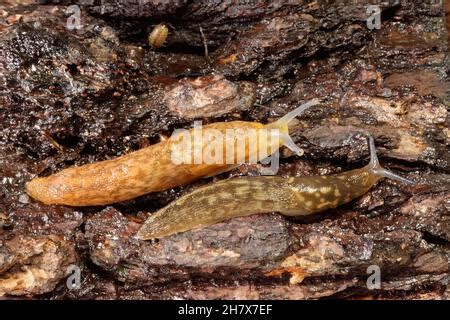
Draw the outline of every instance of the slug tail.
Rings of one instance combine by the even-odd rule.
[[[266,128],[271,129],[277,129],[280,131],[279,136],[281,142],[284,145],[297,155],[301,156],[305,152],[301,148],[297,146],[290,136],[289,133],[288,126],[289,122],[293,120],[296,117],[302,114],[304,111],[313,106],[319,104],[319,99],[313,99],[303,104],[297,108],[289,112],[284,116],[276,121],[267,125],[266,124]]]
[[[145,222],[143,226],[139,229],[136,235],[138,239],[143,240],[149,240],[158,238],[163,237],[165,233],[169,234],[175,229],[176,223],[171,221],[169,216],[169,223],[164,220],[166,220],[164,216],[161,212],[157,212],[149,217]],[[175,225],[172,229],[170,225]]]
[[[391,171],[384,168],[380,165],[376,152],[376,149],[373,137],[369,136],[368,138],[369,142],[370,156],[370,160],[369,167],[372,173],[377,176],[387,178],[403,183],[411,185],[415,184],[413,181],[406,178],[400,176],[396,174]]]

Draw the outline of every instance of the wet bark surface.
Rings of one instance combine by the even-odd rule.
[[[449,299],[450,225],[448,94],[447,32],[444,7],[417,0],[382,6],[381,29],[367,28],[367,4],[324,4],[319,1],[230,4],[226,2],[174,1],[166,6],[145,2],[140,8],[131,2],[123,6],[80,2],[81,29],[67,30],[68,6],[44,1],[40,4],[0,4],[0,296],[64,299],[152,299],[156,298],[263,299],[370,298]],[[290,127],[295,141],[306,151],[301,158],[282,148],[279,175],[294,176],[337,173],[365,165],[368,160],[367,144],[360,132],[373,134],[382,165],[418,183],[412,188],[386,179],[379,182],[367,194],[337,209],[295,220],[275,213],[238,218],[154,241],[138,241],[134,235],[146,217],[173,200],[205,184],[235,176],[259,175],[259,165],[243,165],[233,171],[177,188],[104,207],[79,208],[41,204],[26,196],[24,183],[37,176],[46,176],[67,167],[113,158],[158,142],[161,135],[170,135],[174,129],[191,127],[195,119],[206,123],[236,120],[271,122],[311,98],[320,98],[322,103],[306,112]],[[156,49],[149,46],[147,38],[154,26],[162,22],[169,24],[169,34],[163,47]],[[373,266],[381,270],[382,288],[367,289],[368,268]],[[70,290],[65,282],[77,265],[81,271],[81,287]]]

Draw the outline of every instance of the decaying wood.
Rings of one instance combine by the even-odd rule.
[[[321,1],[248,2],[231,5],[226,1],[212,5],[199,1],[172,1],[168,6],[145,0],[143,7],[135,7],[132,2],[114,6],[114,2],[80,2],[82,28],[68,31],[66,5],[0,5],[0,297],[27,296],[38,298],[178,298],[311,299],[328,297],[364,298],[449,299],[448,283],[450,259],[450,208],[447,49],[444,7],[417,0],[383,5],[382,28],[370,30],[366,25],[367,5],[339,2],[324,5]],[[412,188],[384,179],[364,196],[335,210],[293,221],[276,213],[239,218],[151,242],[139,241],[133,236],[148,215],[183,194],[212,181],[240,175],[259,175],[258,165],[245,165],[225,174],[109,207],[76,208],[36,204],[24,191],[25,182],[38,175],[48,175],[66,167],[115,157],[158,141],[158,135],[191,126],[194,118],[206,122],[229,120],[272,121],[307,100],[320,97],[322,104],[306,112],[291,128],[297,143],[306,151],[301,159],[283,149],[279,175],[332,174],[364,165],[368,158],[367,144],[357,132],[369,132],[374,136],[382,164],[419,183]],[[171,25],[164,47],[154,50],[147,45],[148,34],[160,21]],[[381,268],[382,288],[368,290],[366,282],[370,265]],[[81,287],[71,290],[65,285],[74,265],[81,269]],[[192,104],[191,95],[201,99]]]

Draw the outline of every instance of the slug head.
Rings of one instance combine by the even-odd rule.
[[[396,181],[410,185],[416,184],[412,181],[396,174],[391,171],[384,168],[380,165],[376,152],[376,149],[373,137],[369,135],[368,139],[370,152],[370,162],[367,167],[372,174],[380,179],[384,177],[384,178],[388,178]]]
[[[289,112],[284,116],[276,121],[265,126],[268,129],[277,129],[278,131],[279,141],[293,152],[299,156],[303,155],[304,151],[299,147],[295,143],[292,139],[289,134],[288,124],[296,117],[302,114],[306,110],[311,107],[318,104],[320,102],[319,99],[313,99],[293,110]]]

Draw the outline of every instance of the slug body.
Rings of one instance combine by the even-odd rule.
[[[244,142],[243,158],[238,159],[237,154],[230,154],[233,159],[232,164],[224,158],[214,162],[204,162],[196,163],[194,157],[195,151],[187,154],[191,160],[184,163],[179,163],[174,151],[179,149],[181,135],[173,135],[167,140],[120,157],[114,159],[68,168],[47,177],[36,178],[26,184],[26,189],[28,194],[35,199],[47,204],[58,204],[76,206],[104,205],[131,199],[152,192],[162,191],[173,187],[189,183],[200,178],[214,175],[231,169],[240,163],[245,162],[252,158],[261,160],[261,150],[267,148],[267,155],[274,153],[281,145],[285,145],[298,154],[302,153],[301,149],[297,147],[288,135],[288,122],[311,106],[317,104],[318,100],[313,100],[296,109],[275,122],[266,125],[255,122],[236,121],[230,122],[220,122],[203,126],[200,135],[201,139],[196,135],[195,128],[185,131],[191,144],[195,149],[195,142],[201,141],[199,149],[203,152],[214,143],[206,137],[212,131],[225,135],[227,130],[234,129],[253,130],[256,134],[247,138]],[[231,137],[231,145],[238,145],[238,137]],[[268,130],[275,132],[268,136],[263,134]],[[266,143],[260,144],[261,136]],[[233,150],[238,150],[237,146]]]
[[[169,31],[168,27],[164,24],[160,24],[156,26],[155,26],[151,33],[149,34],[148,39],[149,44],[153,49],[157,49],[163,46],[164,43],[169,33]]]
[[[288,216],[308,215],[345,204],[367,192],[377,181],[384,177],[391,178],[406,183],[413,183],[381,167],[378,162],[373,140],[370,136],[371,161],[367,166],[342,173],[328,176],[286,177],[274,176],[244,177],[221,181],[199,189],[178,199],[148,218],[137,234],[139,238],[145,240],[167,236],[180,232],[210,225],[230,218],[258,213],[278,212]]]

